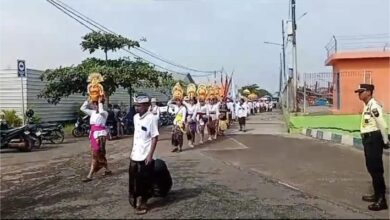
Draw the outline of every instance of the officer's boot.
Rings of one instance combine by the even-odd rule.
[[[378,200],[374,203],[368,206],[368,209],[372,211],[378,211],[386,209],[388,209],[387,203],[386,201],[385,194],[382,194],[378,196]]]
[[[362,196],[362,200],[368,202],[376,202],[377,201],[377,197],[374,193],[373,195],[366,195]]]

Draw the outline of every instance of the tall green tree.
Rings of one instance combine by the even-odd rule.
[[[91,32],[82,37],[83,41],[82,40],[81,44],[83,51],[84,51],[88,50],[90,54],[94,53],[97,50],[102,50],[105,54],[105,59],[108,60],[108,51],[110,51],[114,52],[120,49],[125,48],[140,47],[139,42],[128,39],[119,35],[115,35],[110,33],[95,32]]]

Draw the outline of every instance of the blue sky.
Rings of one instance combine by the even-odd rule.
[[[279,56],[280,50],[278,46],[263,44],[264,40],[281,43],[281,19],[288,19],[289,0],[86,0],[62,0],[67,4],[108,27],[116,32],[135,40],[145,37],[148,42],[142,42],[142,46],[168,59],[185,66],[206,70],[218,70],[223,66],[228,72],[235,71],[235,80],[238,85],[255,83],[273,92],[277,90],[279,77]],[[80,45],[81,36],[89,31],[65,15],[44,0],[0,0],[0,68],[15,68],[17,59],[25,59],[29,68],[42,69],[78,64],[85,58],[91,56],[86,52],[81,52]],[[323,65],[326,58],[325,45],[333,35],[353,35],[390,33],[390,0],[297,0],[297,16],[309,12],[298,23],[297,37],[299,61],[298,59],[299,72],[312,72],[331,71]],[[147,59],[172,70],[184,71],[171,66],[139,53]],[[122,52],[108,55],[112,57],[128,56]],[[195,78],[199,81],[207,81],[207,78]],[[99,52],[93,56],[104,57]]]

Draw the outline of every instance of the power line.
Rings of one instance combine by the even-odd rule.
[[[104,32],[113,34],[118,36],[118,34],[99,23],[90,18],[73,8],[59,0],[57,0],[56,4],[60,5],[60,7],[61,7],[88,23],[100,30]],[[177,67],[195,72],[200,72],[213,74],[216,71],[210,71],[200,70],[184,66],[173,62],[163,58],[147,49],[140,46],[139,48],[135,47],[134,49],[146,54],[154,58],[169,64]],[[47,0],[50,1],[54,2],[54,0]]]
[[[67,12],[58,6],[57,7],[56,3],[52,2],[51,0],[47,0],[48,2],[61,11],[75,20],[82,25],[88,29],[92,31],[96,31],[95,30],[86,25],[82,22],[81,22]]]
[[[181,75],[187,75],[187,73],[183,73],[171,70],[156,64],[145,59],[135,54],[129,50],[125,48],[123,48],[121,49],[129,53],[137,58],[141,59],[147,62],[148,63],[158,67],[167,71]],[[92,28],[68,13],[61,8],[57,6],[57,3],[52,0],[47,0],[48,2],[66,14],[88,29],[95,32],[96,31]]]
[[[96,31],[95,30],[83,22],[76,18],[77,17],[81,18],[77,14],[76,17],[75,17],[68,13],[69,12],[73,14],[76,14],[66,9],[64,11],[62,6],[52,0],[47,0],[48,2],[63,12],[70,17],[75,20],[82,25],[88,29],[92,31]],[[143,60],[148,63],[153,65],[154,66],[169,72],[185,76],[189,73],[185,73],[171,70],[167,68],[163,67],[148,60],[136,54],[125,48],[123,48],[121,49],[129,53],[135,57]],[[211,74],[206,74],[202,75],[190,75],[193,77],[203,77],[213,75]],[[97,29],[102,30],[102,29],[93,24],[91,24],[92,23],[85,20],[86,19],[80,18],[90,24],[97,28]]]

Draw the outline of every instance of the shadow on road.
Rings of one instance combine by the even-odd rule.
[[[150,208],[154,209],[157,208],[163,207],[176,203],[180,201],[185,200],[196,197],[201,193],[201,189],[197,188],[182,188],[184,189],[173,190],[164,198],[153,198],[153,200],[151,200]]]

